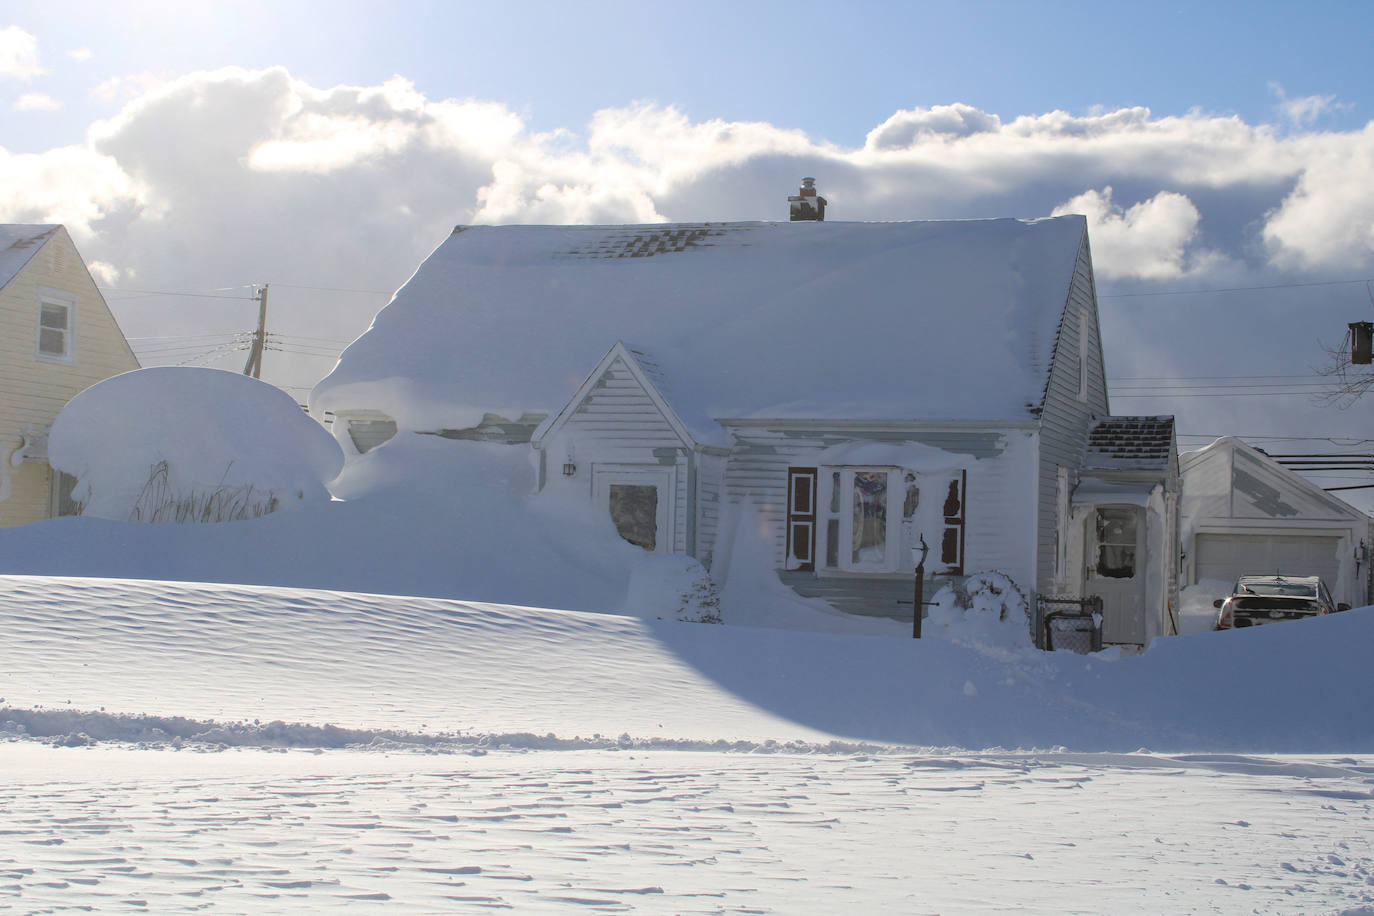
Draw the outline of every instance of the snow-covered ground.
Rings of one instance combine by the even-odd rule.
[[[1374,912],[1374,681],[1369,677],[1374,608],[1238,632],[1210,633],[1212,585],[1191,590],[1182,609],[1187,635],[1156,640],[1143,655],[1042,653],[1030,648],[1021,609],[999,619],[1010,588],[995,575],[967,613],[940,594],[919,642],[897,621],[849,616],[792,592],[748,552],[773,550],[767,539],[736,536],[730,556],[739,572],[717,591],[694,559],[649,555],[620,539],[607,516],[551,493],[537,498],[527,451],[409,433],[349,462],[325,499],[305,499],[309,478],[331,474],[334,447],[283,472],[275,437],[229,436],[217,447],[174,450],[181,423],[134,435],[127,477],[102,489],[141,493],[143,463],[165,461],[167,488],[218,486],[229,468],[258,469],[236,484],[282,492],[293,510],[226,524],[156,524],[69,517],[0,532],[0,909],[270,912],[397,907],[420,911],[728,913]],[[54,449],[73,469],[101,468],[125,424]],[[140,408],[119,403],[93,413],[117,418]],[[282,421],[303,422],[288,402]]]
[[[1367,912],[1374,904],[1374,731],[1366,649],[1374,640],[1374,609],[1250,631],[1166,638],[1138,658],[1091,657],[926,640],[701,624],[619,615],[275,587],[19,576],[1,578],[0,759],[0,905],[26,912],[75,907],[261,912],[402,905],[421,911],[762,912],[1269,912]]]

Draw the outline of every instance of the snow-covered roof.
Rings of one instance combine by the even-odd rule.
[[[55,224],[0,224],[0,287],[6,286],[48,238],[62,226]]]
[[[408,429],[475,426],[486,412],[512,417],[526,410],[558,411],[615,343],[622,340],[657,366],[656,385],[699,442],[718,438],[717,418],[960,420],[1029,419],[1042,400],[1050,359],[1086,226],[1083,217],[870,223],[820,222],[695,223],[636,226],[461,226],[426,260],[312,394],[312,408],[383,410]]]

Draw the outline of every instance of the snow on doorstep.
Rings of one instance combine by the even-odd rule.
[[[217,493],[229,507],[285,507],[330,499],[325,484],[338,475],[344,461],[335,439],[280,389],[246,376],[216,369],[160,367],[135,370],[102,381],[73,398],[55,419],[49,439],[49,459],[53,466],[78,478],[73,497],[84,505],[84,514],[107,519],[164,520],[171,499],[206,507]]]
[[[558,411],[617,340],[641,352],[658,367],[668,401],[694,435],[707,442],[720,437],[715,418],[1026,419],[1041,395],[1085,224],[1080,216],[1027,221],[1008,219],[936,222],[672,224],[634,227],[460,227],[426,260],[312,394],[312,410],[379,410],[411,429],[471,426],[501,409]]]

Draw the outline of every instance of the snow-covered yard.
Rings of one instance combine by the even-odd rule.
[[[786,589],[763,561],[717,590],[694,559],[633,548],[584,499],[534,498],[530,456],[507,446],[409,434],[352,460],[323,493],[337,454],[311,427],[289,466],[252,454],[292,436],[251,436],[252,412],[224,422],[242,434],[196,437],[196,449],[163,450],[164,432],[54,443],[56,458],[94,483],[87,498],[121,497],[105,518],[64,518],[0,532],[0,908],[260,912],[372,908],[680,913],[993,912],[1374,912],[1374,691],[1369,674],[1374,608],[1252,630],[1211,633],[1209,589],[1186,595],[1187,635],[1157,639],[1142,655],[1042,653],[1030,647],[1023,608],[999,619],[1009,589],[997,575],[967,613],[938,595],[921,641],[898,621],[847,615]],[[157,506],[231,486],[269,492],[277,512],[222,525],[118,522],[144,500],[147,464],[162,468]],[[770,550],[768,539],[737,537],[731,557],[744,570],[749,550]],[[308,423],[288,401],[279,413],[287,429]],[[106,447],[128,460],[101,461]]]
[[[0,621],[7,635],[0,699],[3,826],[0,830],[0,902],[26,912],[73,906],[252,912],[401,905],[424,911],[512,907],[520,911],[665,912],[1121,912],[1360,912],[1374,905],[1374,738],[1365,650],[1374,635],[1374,609],[1253,631],[1169,638],[1138,658],[1093,657],[872,636],[694,624],[638,617],[272,587],[31,577],[0,578]]]

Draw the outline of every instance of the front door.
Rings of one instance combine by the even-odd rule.
[[[1103,604],[1103,643],[1108,644],[1145,644],[1145,587],[1146,561],[1144,512],[1139,506],[1097,506],[1087,515],[1085,541],[1089,548],[1086,559],[1084,595],[1101,597]]]
[[[595,501],[606,509],[622,538],[650,552],[665,553],[672,552],[674,477],[674,469],[653,466],[599,464],[593,466],[593,490]]]

